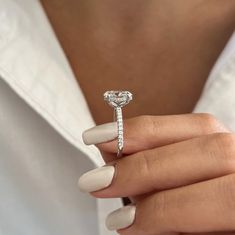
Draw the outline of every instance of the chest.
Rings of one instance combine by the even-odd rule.
[[[134,99],[125,112],[125,117],[129,117],[144,114],[155,115],[185,113],[192,111],[199,97],[211,69],[232,33],[235,24],[232,9],[222,9],[209,11],[205,14],[205,9],[198,8],[193,11],[186,7],[180,10],[181,15],[171,15],[167,18],[163,16],[167,14],[156,13],[154,6],[145,16],[132,13],[127,17],[115,18],[110,15],[101,17],[92,16],[89,20],[85,17],[76,22],[76,34],[64,36],[66,31],[54,24],[55,29],[82,89],[94,118],[98,124],[112,120],[112,113],[103,100],[103,93],[107,90],[130,90],[134,95]],[[66,30],[69,32],[72,28]]]
[[[104,42],[91,41],[88,48],[79,48],[83,56],[77,58],[78,64],[78,81],[85,95],[95,120],[99,123],[110,121],[112,118],[112,113],[109,106],[105,106],[102,96],[106,90],[128,90],[133,93],[134,99],[125,112],[125,116],[129,117],[144,114],[155,115],[185,113],[192,111],[200,95],[207,78],[212,67],[227,41],[230,35],[229,32],[219,39],[220,33],[216,30],[209,38],[202,37],[196,33],[188,31],[181,35],[177,38],[168,32],[162,35],[158,35],[151,43],[147,42],[142,37],[142,41],[136,34],[129,42],[123,41],[117,45],[110,47]],[[190,35],[187,39],[185,35]]]

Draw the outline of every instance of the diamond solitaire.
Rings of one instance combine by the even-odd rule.
[[[132,99],[132,94],[128,91],[106,91],[104,94],[104,101],[105,99],[108,103],[108,104],[114,108],[114,121],[118,122],[117,123],[118,137],[118,142],[117,146],[118,150],[117,152],[117,156],[120,157],[122,156],[122,152],[124,144],[123,135],[123,126],[122,107],[123,107],[129,103]]]

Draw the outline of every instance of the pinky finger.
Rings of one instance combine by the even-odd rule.
[[[182,234],[205,233],[217,234],[214,232],[231,231],[230,233],[235,230],[235,174],[231,174],[226,176],[179,188],[163,191],[152,195],[136,203],[136,206],[133,205],[115,212],[108,216],[107,223],[108,228],[118,230],[121,235],[140,235],[175,234],[184,233]]]

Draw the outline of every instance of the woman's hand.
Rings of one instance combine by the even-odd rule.
[[[230,231],[235,231],[235,136],[227,131],[215,118],[207,114],[188,114],[186,115],[158,116],[143,116],[127,120],[124,124],[125,136],[124,135],[125,145],[124,151],[125,157],[119,159],[115,158],[116,148],[116,140],[112,140],[117,136],[116,124],[105,124],[86,131],[83,136],[84,140],[87,144],[96,144],[104,154],[107,165],[84,174],[79,181],[80,188],[84,191],[91,192],[93,196],[101,198],[122,197],[131,197],[134,203],[110,214],[106,222],[109,229],[117,230],[121,235],[154,235],[161,234],[198,233]],[[232,234],[223,232],[218,234]]]

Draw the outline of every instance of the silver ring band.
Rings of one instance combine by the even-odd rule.
[[[106,100],[110,106],[114,108],[114,121],[118,122],[117,123],[117,129],[118,133],[117,140],[117,157],[121,157],[122,155],[123,150],[124,146],[124,139],[123,135],[124,131],[123,124],[122,107],[123,107],[127,104],[132,100],[132,94],[128,91],[106,91],[104,94],[104,100]]]
[[[122,108],[120,107],[116,107],[114,110],[115,117],[114,121],[118,122],[117,123],[117,128],[118,134],[117,141],[118,139],[117,144],[117,148],[118,152],[117,153],[117,157],[121,157],[122,155],[123,148],[124,144],[123,131],[123,125]]]

